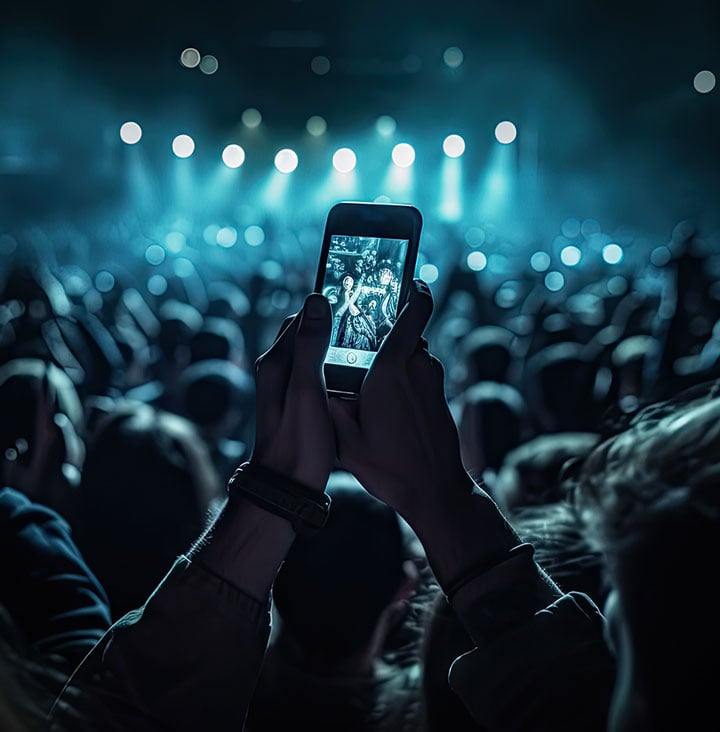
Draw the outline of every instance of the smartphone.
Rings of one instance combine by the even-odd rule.
[[[380,346],[395,322],[408,297],[415,271],[423,219],[418,209],[411,205],[361,202],[341,202],[332,207],[327,216],[315,286],[315,291],[324,295],[330,302],[333,316],[332,333],[324,365],[324,371],[328,392],[350,398],[356,397]]]

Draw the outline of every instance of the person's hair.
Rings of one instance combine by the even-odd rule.
[[[642,694],[651,726],[659,721],[682,718],[708,708],[714,698],[715,676],[707,671],[714,668],[720,648],[720,632],[715,605],[701,595],[715,579],[720,561],[720,546],[716,540],[720,526],[720,382],[714,382],[641,410],[623,431],[600,444],[583,463],[574,480],[574,497],[589,538],[602,552],[613,587],[617,590],[622,618],[632,642],[634,683]]]
[[[395,511],[358,487],[334,474],[331,478],[327,490],[332,500],[330,515],[324,528],[312,537],[296,539],[275,581],[273,593],[282,628],[303,651],[307,664],[322,667],[353,655],[369,643],[381,614],[392,600],[403,579],[404,543],[399,520]]]
[[[207,447],[196,428],[189,420],[142,403],[122,400],[115,404],[106,399],[97,401],[89,419],[92,429],[89,435],[87,457],[82,477],[77,537],[79,548],[107,591],[114,617],[142,604],[170,567],[177,556],[188,549],[206,527],[215,498],[220,495],[220,484]]]

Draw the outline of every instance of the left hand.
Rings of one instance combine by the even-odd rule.
[[[285,321],[275,342],[256,362],[256,416],[255,445],[250,460],[320,491],[324,490],[334,461],[335,453],[334,432],[330,416],[323,367],[323,361],[329,345],[332,322],[330,305],[326,297],[312,292],[306,299],[301,311]]]

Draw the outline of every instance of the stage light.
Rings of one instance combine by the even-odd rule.
[[[708,93],[713,90],[716,84],[716,79],[714,73],[708,70],[705,70],[698,72],[694,78],[694,87],[696,91],[703,94]]]
[[[577,246],[570,245],[563,248],[560,253],[560,258],[563,264],[567,266],[575,266],[580,262],[581,256],[581,251]]]
[[[465,150],[465,141],[460,135],[452,134],[446,137],[443,143],[443,150],[446,155],[451,158],[456,158],[461,156]]]
[[[334,153],[332,161],[334,167],[338,172],[347,173],[354,169],[357,161],[354,151],[349,148],[340,148]]]
[[[165,259],[166,255],[163,247],[157,244],[150,244],[145,251],[145,260],[151,265],[156,266],[162,263]]]
[[[375,127],[378,134],[384,137],[389,137],[396,131],[397,125],[396,120],[392,117],[388,115],[381,115],[376,121]]]
[[[604,246],[602,250],[602,256],[605,262],[609,264],[617,264],[623,259],[623,249],[617,244],[611,243]]]
[[[419,277],[427,283],[430,284],[434,282],[438,279],[439,275],[439,270],[434,264],[426,263],[421,266],[419,270]]]
[[[321,136],[327,131],[327,124],[324,118],[318,115],[313,115],[306,121],[306,129],[309,134],[315,137]]]
[[[217,71],[219,67],[219,63],[217,58],[213,55],[208,54],[208,55],[203,56],[199,63],[199,67],[202,72],[207,75],[212,75]]]
[[[461,49],[457,47],[449,47],[444,50],[443,57],[444,63],[450,68],[457,68],[464,62],[464,55]]]
[[[473,251],[468,254],[467,259],[467,264],[470,269],[474,271],[483,271],[487,265],[487,257],[482,251]]]
[[[200,63],[201,59],[201,55],[197,49],[190,47],[183,50],[180,56],[180,63],[187,68],[196,68]]]
[[[187,158],[191,156],[195,149],[195,144],[192,138],[186,134],[182,134],[175,137],[172,143],[172,150],[175,155],[180,158]]]
[[[396,166],[403,168],[411,166],[415,159],[415,150],[409,143],[400,143],[395,145],[392,151],[392,159]]]
[[[162,296],[167,291],[168,285],[166,278],[159,274],[155,274],[150,277],[147,282],[147,288],[150,293],[155,296]]]
[[[106,270],[101,270],[95,275],[94,282],[95,288],[102,293],[108,293],[115,287],[115,278],[113,274]]]
[[[565,279],[561,272],[556,271],[552,271],[547,273],[544,279],[545,287],[552,292],[556,292],[562,289],[565,283]]]
[[[255,225],[250,225],[245,229],[244,238],[247,244],[254,247],[260,246],[265,240],[265,233],[262,227]]]
[[[533,254],[530,259],[530,264],[533,270],[537,272],[545,272],[549,268],[551,261],[550,256],[545,252],[538,251]]]
[[[142,130],[139,124],[133,121],[129,121],[122,124],[120,128],[120,137],[123,142],[129,145],[135,144],[142,138]]]
[[[292,149],[286,148],[279,151],[276,155],[274,160],[274,164],[278,171],[282,173],[291,173],[298,167],[298,156]]]
[[[245,126],[251,129],[257,128],[262,123],[262,116],[259,110],[252,108],[248,108],[242,113],[241,120]]]
[[[517,138],[517,130],[515,125],[509,121],[502,121],[495,127],[495,136],[498,141],[503,144],[510,144]]]
[[[219,229],[216,236],[216,241],[218,245],[224,248],[229,248],[235,245],[238,237],[236,229],[234,227],[226,226]]]
[[[330,70],[331,65],[330,61],[327,57],[323,56],[317,56],[312,59],[311,64],[311,69],[315,74],[320,75],[326,75]]]
[[[229,144],[224,149],[222,155],[222,159],[225,165],[229,168],[238,168],[245,162],[245,151],[240,145],[234,144]]]

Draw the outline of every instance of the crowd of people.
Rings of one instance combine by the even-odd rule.
[[[348,326],[324,294],[310,293],[298,272],[270,278],[261,269],[231,273],[197,269],[195,278],[169,276],[163,293],[149,294],[146,262],[118,267],[106,282],[84,262],[60,261],[19,243],[0,265],[0,541],[3,545],[0,608],[0,728],[10,730],[282,730],[290,728],[376,732],[454,730],[553,732],[697,729],[712,709],[713,664],[720,647],[711,586],[720,520],[720,279],[700,233],[685,225],[667,246],[667,257],[609,287],[608,278],[592,277],[561,298],[549,298],[541,276],[522,283],[510,305],[464,265],[453,270],[439,298],[418,279],[354,401],[328,397],[322,377],[323,355]],[[361,313],[347,294],[347,313]]]

